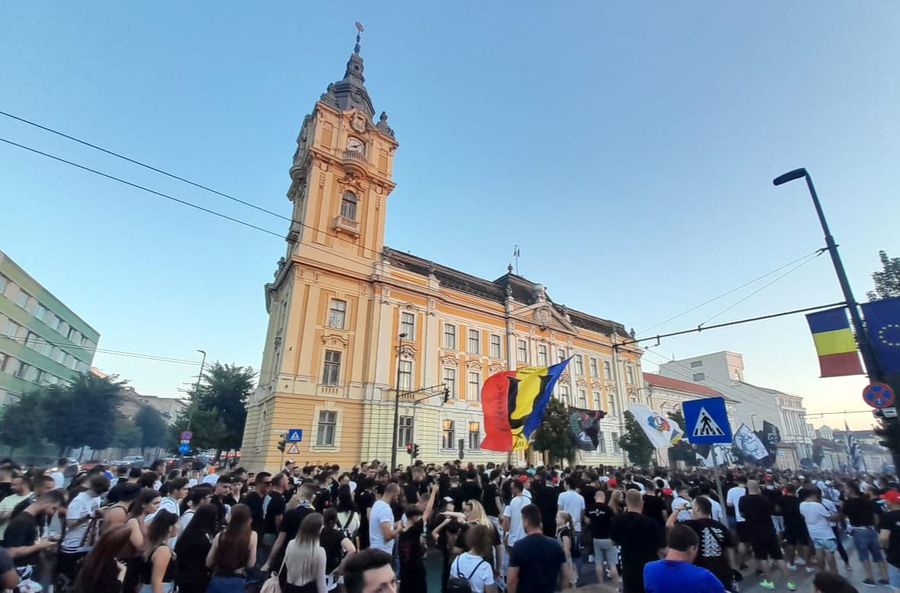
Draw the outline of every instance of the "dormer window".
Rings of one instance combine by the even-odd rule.
[[[355,221],[357,217],[357,208],[358,198],[351,192],[345,192],[342,197],[341,208],[341,217],[345,219]]]

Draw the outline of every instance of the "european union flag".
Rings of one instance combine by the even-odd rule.
[[[900,373],[900,296],[866,303],[861,305],[867,325],[867,330],[876,358],[883,373],[889,374]]]

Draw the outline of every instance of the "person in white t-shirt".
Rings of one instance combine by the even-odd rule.
[[[522,522],[522,509],[530,503],[530,499],[523,495],[525,485],[519,480],[513,480],[511,483],[511,490],[513,497],[509,504],[504,509],[502,520],[502,527],[503,531],[506,535],[506,544],[507,548],[511,548],[516,542],[525,537],[525,533],[524,526]]]
[[[827,570],[837,574],[836,560],[834,554],[837,549],[837,540],[832,529],[830,522],[838,520],[840,515],[829,510],[822,502],[818,488],[813,487],[804,491],[804,500],[800,505],[800,512],[804,517],[809,535],[815,549],[816,559],[819,565],[819,570]]]
[[[726,494],[726,505],[734,510],[735,517],[734,518],[735,523],[731,526],[736,530],[739,542],[738,547],[740,564],[743,564],[747,560],[750,537],[744,518],[741,514],[739,506],[740,500],[747,492],[746,488],[747,480],[742,476],[737,478],[737,486],[730,488]]]
[[[565,483],[565,491],[558,496],[558,508],[567,512],[571,517],[573,522],[576,540],[580,542],[580,537],[582,530],[582,520],[585,508],[585,504],[584,497],[575,489],[576,483],[573,478],[568,478]]]
[[[66,518],[66,531],[65,536],[60,545],[57,558],[57,571],[74,580],[77,572],[78,561],[85,556],[91,550],[93,543],[93,538],[99,534],[101,497],[109,490],[110,481],[106,476],[96,475],[90,479],[88,489],[74,497],[67,507]]]
[[[689,520],[692,518],[691,509],[692,503],[687,485],[682,483],[678,485],[677,489],[676,496],[672,501],[671,508],[673,514],[677,514],[677,521],[681,522]]]
[[[497,593],[498,588],[495,582],[492,565],[483,558],[490,558],[493,552],[492,545],[494,536],[492,530],[484,525],[476,524],[469,527],[466,531],[466,544],[469,550],[456,557],[451,564],[449,573],[450,577],[459,577],[467,581],[473,593]]]
[[[401,530],[400,522],[395,522],[391,505],[399,495],[400,489],[396,483],[390,483],[385,486],[384,495],[375,502],[370,510],[369,521],[370,548],[381,550],[388,553],[392,553],[396,539]]]

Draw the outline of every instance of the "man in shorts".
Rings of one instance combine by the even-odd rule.
[[[819,570],[826,570],[834,573],[838,572],[834,554],[837,549],[837,540],[831,528],[830,522],[840,520],[840,514],[834,514],[822,504],[820,491],[817,487],[811,486],[804,490],[803,501],[800,505],[800,511],[804,518],[810,538],[814,547]]]
[[[796,591],[797,585],[789,577],[776,531],[772,519],[773,506],[769,498],[762,493],[758,482],[750,479],[747,483],[747,494],[740,499],[739,510],[744,519],[750,544],[760,572],[762,576],[759,586],[765,589],[773,590],[775,586],[773,581],[768,578],[769,566],[769,559],[773,560],[781,572],[789,591]]]

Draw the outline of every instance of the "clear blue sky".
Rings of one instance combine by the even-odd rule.
[[[859,298],[870,288],[879,248],[897,254],[900,174],[900,12],[894,2],[643,3],[640,8],[587,1],[560,4],[464,1],[428,6],[415,2],[221,3],[3,3],[0,12],[0,109],[50,125],[289,215],[288,170],[300,124],[328,83],[340,78],[353,44],[355,19],[366,24],[363,46],[368,87],[378,110],[387,110],[399,141],[386,243],[490,279],[503,274],[515,243],[521,245],[520,273],[548,286],[554,300],[641,330],[824,245],[803,184],[772,188],[771,178],[800,165],[812,171]],[[100,347],[193,359],[201,347],[214,359],[259,367],[266,324],[263,289],[284,249],[284,242],[0,144],[0,247],[103,333]],[[810,411],[865,409],[859,394],[863,378],[819,380],[814,348],[802,315],[665,341],[645,358],[647,371],[663,358],[728,349],[745,354],[747,380],[803,395]],[[282,232],[284,223],[0,117],[0,136],[41,148]],[[719,321],[841,300],[828,260],[824,255],[719,317]],[[141,392],[172,396],[196,374],[196,367],[99,354],[95,365],[126,378]],[[654,330],[676,330],[699,324],[750,292],[755,286]],[[850,425],[866,427],[871,417],[851,414]]]

